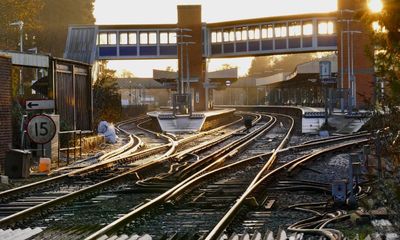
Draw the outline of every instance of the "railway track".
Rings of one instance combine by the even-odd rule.
[[[298,146],[294,146],[283,149],[288,140],[283,140],[284,144],[277,144],[282,127],[271,130],[271,123],[277,121],[272,117],[264,117],[265,126],[261,127],[261,115],[254,115],[254,128],[261,128],[261,132],[253,130],[245,137],[241,134],[237,134],[229,139],[228,134],[214,137],[213,142],[215,144],[223,142],[227,145],[232,145],[230,150],[221,151],[208,161],[199,161],[222,147],[212,147],[213,144],[202,144],[171,155],[139,167],[137,166],[105,181],[101,181],[97,184],[79,190],[83,200],[76,201],[71,205],[55,210],[52,216],[41,221],[42,227],[47,225],[46,221],[61,219],[58,224],[52,225],[39,235],[37,239],[41,239],[47,236],[54,236],[65,231],[72,234],[62,235],[61,239],[71,239],[78,236],[78,240],[92,232],[96,232],[101,234],[115,231],[116,226],[112,225],[107,231],[98,227],[110,223],[117,216],[134,208],[136,212],[142,212],[144,206],[156,199],[155,203],[161,203],[166,200],[172,202],[185,205],[184,199],[196,199],[201,205],[200,201],[207,193],[188,196],[180,196],[181,192],[187,193],[194,189],[192,185],[204,176],[217,172],[224,168],[230,169],[232,165],[258,158],[258,163],[253,164],[254,169],[263,165],[262,174],[257,174],[256,178],[249,173],[254,171],[245,171],[237,169],[238,179],[246,178],[248,182],[253,179],[250,184],[242,184],[234,180],[224,188],[224,180],[217,181],[214,185],[210,184],[211,188],[204,191],[216,194],[214,205],[218,207],[219,191],[235,193],[234,189],[243,189],[257,183],[269,167],[265,167],[265,158],[285,153],[298,153],[300,149],[304,150],[328,143],[333,143],[343,141],[349,141],[365,136],[361,134],[342,138],[331,138],[324,141],[316,141]],[[85,214],[84,209],[88,210],[87,215],[100,212],[98,211],[90,211],[90,207],[97,208],[99,203],[104,202],[104,206],[109,206],[100,209],[110,215],[95,222],[92,217],[83,221],[93,221],[92,225],[77,229],[75,225],[69,226],[68,222],[74,222],[74,213],[70,218],[66,217],[70,213],[76,211],[76,205],[84,207],[77,207]],[[234,160],[234,156],[251,143],[255,145],[262,145],[266,141],[270,147],[264,150],[270,153],[259,154],[256,146],[250,155],[244,155],[245,160],[238,158]],[[9,221],[0,222],[5,225],[14,224],[20,219],[25,221],[27,216],[22,213],[21,218],[14,218]],[[42,209],[38,208],[35,212],[42,211],[49,207],[65,202],[71,197],[57,203],[49,204]],[[192,139],[173,140],[182,144],[193,141],[199,136]],[[117,209],[111,210],[117,205],[123,202],[132,203]],[[272,135],[263,139],[262,134],[270,130]],[[160,198],[160,192],[169,192],[168,197]],[[179,236],[181,232],[174,232],[171,228],[168,234]],[[80,169],[84,176],[90,176],[87,171]],[[114,186],[117,181],[120,187],[112,189],[108,186]],[[198,167],[188,171],[190,165]],[[143,202],[143,199],[154,199],[149,202]],[[93,192],[99,195],[93,198],[87,197],[94,195]],[[24,226],[27,222],[21,222],[19,226]],[[241,142],[231,139],[242,138]],[[236,134],[245,129],[237,129]],[[182,181],[175,186],[177,180]],[[254,141],[253,137],[260,140]],[[208,232],[204,228],[203,233]],[[118,155],[115,155],[116,158],[118,162]],[[219,190],[215,191],[217,185]],[[168,207],[172,206],[167,202]],[[236,196],[240,191],[236,191]],[[234,146],[239,149],[231,148]]]
[[[186,189],[178,190],[178,194],[168,194],[166,201],[170,201],[177,202],[176,205],[165,204],[157,210],[154,210],[158,219],[151,222],[150,226],[155,225],[149,229],[154,230],[154,236],[152,231],[147,232],[143,230],[143,225],[149,221],[146,216],[150,218],[149,214],[142,218],[137,217],[135,221],[132,221],[133,216],[139,212],[139,210],[134,211],[122,221],[117,221],[105,228],[97,232],[98,235],[94,234],[86,239],[94,239],[97,237],[105,237],[100,234],[108,233],[112,233],[114,228],[114,234],[125,234],[128,236],[135,233],[140,234],[148,233],[154,237],[153,239],[173,239],[173,237],[184,239],[197,239],[209,231],[210,220],[210,216],[214,216],[221,212],[221,204],[226,204],[227,200],[235,200],[228,194],[233,194],[239,188],[243,188],[242,182],[234,180],[238,179],[231,179],[232,183],[225,179],[218,178],[215,180],[215,175],[221,176],[224,169],[231,169],[238,168],[245,177],[247,173],[242,165],[246,163],[252,166],[258,162],[263,162],[261,156],[257,156],[215,170],[201,176],[188,183],[190,190],[192,185],[210,186],[203,189],[205,191],[197,190],[193,191],[189,196],[181,196],[180,193],[185,194],[188,190]],[[200,184],[201,178],[211,178],[215,181],[211,184]],[[130,218],[130,223],[122,230],[116,230],[121,223],[129,220]],[[308,148],[312,145],[318,146],[322,141],[295,147],[298,148]],[[191,211],[184,208],[180,208],[177,206],[191,206]],[[198,206],[197,211],[193,211],[195,203],[198,202]],[[164,219],[159,216],[163,211],[167,213],[160,215],[168,217]],[[167,224],[164,227],[156,224],[157,222]],[[264,157],[271,157],[273,152],[264,155]],[[177,225],[183,228],[187,230],[177,230]],[[218,206],[218,209],[207,208],[210,206]],[[175,214],[172,211],[177,211],[176,207],[181,211]],[[282,149],[280,153],[288,151],[288,149]],[[335,139],[336,142],[344,142],[340,139]],[[343,149],[344,146],[337,146],[337,149]],[[259,185],[259,179],[254,184]],[[192,229],[191,228],[198,228],[205,227],[202,229]],[[203,212],[204,207],[205,205],[207,210]],[[170,229],[167,226],[176,226]],[[165,220],[170,218],[170,223]],[[204,201],[205,198],[211,202]],[[334,141],[331,138],[329,142]],[[355,143],[353,141],[349,146]],[[174,217],[176,221],[172,221]],[[110,236],[116,236],[111,234]]]
[[[124,173],[119,176],[114,178],[114,179],[118,178],[119,179],[123,179],[123,176],[128,177],[128,178],[133,176],[136,177],[140,175],[141,176],[146,176],[142,174],[144,173],[139,173],[141,168],[142,169],[146,169],[149,167],[144,166],[139,169],[135,169],[135,171],[128,172]],[[5,224],[13,222],[15,223],[15,220],[18,219],[15,215],[13,218],[8,220],[9,219],[4,220],[3,223],[0,219],[0,224]],[[81,193],[88,192],[89,192],[88,188],[89,189],[94,187],[92,186],[81,190]],[[111,184],[111,183],[113,180],[113,178],[110,179],[106,181]],[[21,215],[21,219],[23,219],[27,216]],[[152,173],[153,174],[158,173],[153,170]],[[200,146],[200,147],[204,149],[204,146]],[[217,141],[214,143],[219,143],[219,141]],[[161,166],[156,166],[159,168]],[[166,171],[169,169],[165,170],[164,168],[164,171]],[[153,164],[154,166],[157,164]],[[19,222],[23,224],[25,223]],[[160,165],[162,163],[158,164]],[[37,209],[35,210],[40,210],[38,209]]]
[[[0,208],[1,212],[3,209],[3,217],[0,221],[0,224],[8,224],[23,219],[33,213],[47,208],[71,199],[77,195],[89,192],[101,185],[107,186],[115,181],[129,175],[129,169],[125,168],[114,168],[111,172],[110,168],[104,168],[105,164],[118,162],[122,159],[131,157],[133,156],[126,156],[126,149],[130,149],[125,146],[123,149],[119,149],[112,153],[108,154],[98,165],[103,166],[103,170],[100,171],[95,168],[88,167],[48,179],[44,181],[8,191],[0,193],[3,202]],[[157,160],[152,162],[141,167],[133,166],[133,168],[136,173],[143,169],[152,169],[152,165],[156,166],[162,171],[166,171],[169,169],[163,169],[161,164],[157,164]],[[154,150],[150,149],[134,155],[137,159]],[[98,172],[95,174],[90,174],[93,169]],[[151,172],[154,174],[158,172]],[[223,129],[224,127],[218,128]],[[180,141],[184,142],[185,140]]]

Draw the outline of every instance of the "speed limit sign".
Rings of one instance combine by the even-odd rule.
[[[43,144],[47,143],[51,141],[55,135],[56,131],[56,126],[54,122],[49,116],[45,115],[34,115],[29,121],[27,125],[27,133],[30,139],[34,142],[38,144]]]

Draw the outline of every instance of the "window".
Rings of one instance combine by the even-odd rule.
[[[235,34],[234,30],[230,30],[229,35],[229,37],[230,41],[235,41]]]
[[[177,37],[175,32],[170,32],[169,35],[169,43],[172,44],[176,44],[177,42]]]
[[[157,33],[155,32],[141,32],[140,35],[140,44],[146,45],[149,44],[157,44]]]
[[[99,44],[102,45],[115,45],[117,42],[117,34],[113,32],[101,32],[103,33],[99,33]]]
[[[308,36],[313,34],[313,24],[311,23],[303,23],[303,35]]]
[[[242,31],[242,40],[247,40],[248,39],[247,32],[247,28],[243,28]]]
[[[248,39],[247,31],[247,27],[241,27],[243,28],[238,27],[237,29],[236,27],[236,41],[244,41]]]
[[[216,36],[216,40],[218,43],[222,42],[222,32],[220,31],[218,31]]]
[[[143,33],[140,33],[140,44],[148,44],[148,35],[147,31],[146,33],[141,32]]]
[[[157,44],[157,33],[155,32],[150,32],[149,35],[148,40],[149,38],[149,44]]]
[[[301,26],[300,24],[295,22],[296,23],[290,23],[289,28],[289,36],[300,36],[301,34]]]
[[[119,34],[119,44],[124,45],[135,45],[136,43],[136,33],[133,33],[123,32]]]
[[[264,39],[269,38],[273,38],[273,26],[271,25],[264,25],[266,26],[262,26],[261,35],[262,38]]]
[[[130,45],[136,45],[137,43],[137,34],[135,33],[129,33],[128,36],[129,40],[128,41]]]
[[[166,32],[161,32],[160,35],[160,44],[167,44],[169,43],[168,38],[168,33]]]
[[[260,39],[260,28],[258,27],[254,29],[254,38],[256,39]]]
[[[236,33],[236,41],[241,41],[242,39],[242,34],[241,30],[237,30]]]
[[[248,31],[248,39],[251,40],[260,39],[260,31],[259,27],[250,27]]]
[[[121,45],[125,45],[128,44],[128,33],[120,33],[119,38],[119,42]]]
[[[102,45],[106,45],[107,43],[107,33],[100,33],[99,36],[99,44]]]
[[[216,35],[218,34],[215,32],[211,32],[211,41],[212,43],[216,43],[217,39]]]
[[[318,34],[326,34],[330,35],[334,33],[334,26],[332,21],[323,21],[318,23]]]
[[[225,29],[223,33],[223,37],[224,37],[223,41],[226,42],[231,42],[235,41],[235,33],[233,29]]]
[[[287,27],[284,25],[276,25],[274,29],[275,29],[275,37],[286,37],[287,35]]]
[[[116,33],[108,33],[108,44],[113,45],[115,45],[117,43],[116,38]]]
[[[224,31],[223,36],[223,41],[226,42],[230,42],[229,33],[228,31]]]

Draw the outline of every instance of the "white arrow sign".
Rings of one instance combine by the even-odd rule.
[[[50,109],[54,109],[54,100],[27,100],[26,103],[26,110],[41,110]]]

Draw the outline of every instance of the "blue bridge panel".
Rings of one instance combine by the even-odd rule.
[[[262,42],[262,50],[273,50],[273,40],[265,40],[263,41]]]
[[[232,43],[227,43],[229,44],[224,44],[224,53],[233,53],[234,51],[234,44]]]
[[[320,47],[337,46],[337,37],[335,36],[318,36],[318,46]]]
[[[249,51],[258,51],[260,50],[260,46],[259,41],[249,41]]]
[[[157,53],[157,46],[141,46],[140,49],[140,55],[143,56],[148,56],[155,55],[156,57]]]
[[[312,47],[312,37],[303,37],[303,46],[304,48],[311,47]]]
[[[299,38],[289,38],[289,48],[300,48],[301,46],[301,39]]]
[[[120,47],[119,50],[119,55],[122,56],[136,56],[137,54],[137,47]]]
[[[240,42],[236,43],[236,52],[246,52],[247,50],[247,42]]]
[[[221,54],[222,52],[222,48],[221,44],[212,44],[211,49],[212,54]]]
[[[177,55],[177,46],[160,46],[160,55]]]
[[[117,54],[117,47],[99,47],[99,56],[103,57],[104,56],[116,56]]]
[[[284,39],[275,39],[275,49],[286,49],[287,47],[287,45],[286,38]]]

